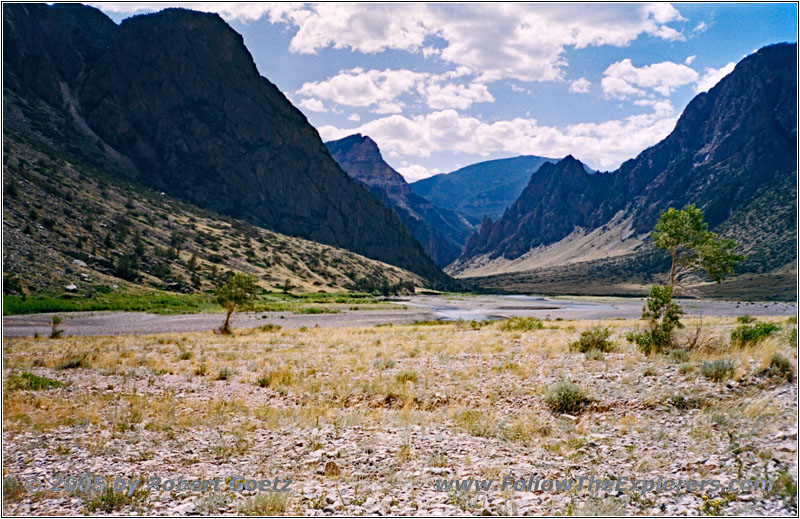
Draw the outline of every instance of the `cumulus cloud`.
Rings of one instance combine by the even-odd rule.
[[[405,105],[396,98],[404,94],[414,91],[421,95],[429,107],[435,109],[454,108],[463,110],[478,102],[494,102],[494,98],[489,91],[486,85],[478,83],[461,84],[455,83],[442,83],[446,80],[459,78],[470,73],[468,68],[462,67],[440,74],[420,73],[405,69],[368,70],[359,67],[348,70],[341,71],[336,75],[324,80],[304,83],[297,94],[330,100],[346,106],[375,107],[372,111],[376,113],[400,113]]]
[[[311,98],[309,99],[305,99],[301,100],[298,104],[302,107],[308,110],[316,112],[327,112],[327,110],[322,102],[317,99]]]
[[[597,4],[583,10],[568,4],[459,4],[438,3],[424,4],[337,3],[306,4],[202,2],[149,3],[99,2],[93,4],[108,12],[130,13],[176,6],[219,13],[225,19],[245,22],[264,18],[297,29],[290,42],[290,51],[301,53],[314,53],[324,48],[349,49],[364,53],[375,53],[390,49],[421,53],[427,57],[437,56],[444,61],[473,68],[483,83],[504,78],[512,78],[524,81],[563,80],[565,63],[564,52],[567,47],[579,48],[604,45],[625,46],[643,35],[669,40],[683,40],[683,34],[671,25],[685,20],[671,4]],[[443,42],[440,48],[430,45],[431,37]]]
[[[631,60],[627,58],[612,64],[606,69],[601,83],[604,94],[609,97],[624,98],[644,96],[652,94],[646,90],[652,90],[663,96],[668,96],[678,87],[696,82],[698,78],[698,73],[686,65],[670,62],[656,63],[638,68],[632,64]]]
[[[346,120],[354,122],[359,122],[360,120],[360,116],[356,113],[351,113]]]
[[[412,182],[433,176],[442,172],[436,168],[429,169],[423,166],[415,164],[410,164],[395,169],[409,182]]]
[[[371,70],[367,71],[357,66],[356,68],[341,71],[336,75],[325,80],[305,83],[297,92],[302,95],[327,99],[343,105],[365,107],[394,100],[400,95],[413,89],[418,83],[426,78],[428,74],[418,73],[404,69]]]
[[[696,93],[706,92],[715,86],[721,79],[734,70],[736,64],[732,61],[726,65],[718,69],[710,68],[706,68],[703,76],[699,79],[695,88]]]
[[[454,108],[464,110],[470,107],[473,103],[484,102],[494,102],[495,100],[489,91],[486,85],[475,83],[467,85],[449,83],[443,86],[433,82],[427,84],[423,84],[418,87],[419,93],[425,98],[427,103],[430,108],[437,109]]]
[[[593,159],[592,167],[612,169],[665,137],[674,127],[678,116],[665,105],[660,105],[651,113],[635,115],[619,120],[613,120],[597,123],[581,123],[560,128],[542,125],[532,118],[517,118],[488,123],[471,116],[463,115],[452,109],[438,111],[412,117],[393,115],[368,122],[356,128],[342,129],[332,126],[324,126],[318,129],[324,140],[338,139],[357,132],[368,135],[376,141],[383,150],[407,156],[427,157],[436,152],[473,153],[478,149],[483,154],[502,152],[558,157],[570,154]]]
[[[687,65],[689,65],[695,60],[696,56],[697,55],[691,55],[686,58],[684,63]]]
[[[588,93],[591,82],[582,76],[581,78],[571,81],[569,89],[570,92],[581,93]]]

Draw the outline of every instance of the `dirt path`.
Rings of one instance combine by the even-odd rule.
[[[345,310],[337,314],[295,314],[284,312],[267,312],[236,314],[233,319],[234,328],[255,328],[271,322],[288,328],[311,327],[351,327],[381,324],[407,324],[419,321],[438,319],[453,320],[479,320],[523,316],[534,316],[539,318],[588,319],[636,318],[641,315],[643,300],[636,298],[549,298],[529,296],[502,296],[489,295],[455,297],[433,296],[416,296],[397,301],[398,305],[405,305],[409,309],[385,310]],[[60,314],[64,320],[61,327],[67,335],[79,336],[209,331],[220,326],[223,319],[220,313],[203,313],[183,315],[164,315],[123,312],[77,312]],[[794,315],[797,311],[796,303],[746,303],[692,300],[680,302],[687,315],[717,316],[760,315]],[[49,334],[51,314],[3,316],[3,337],[42,335]]]

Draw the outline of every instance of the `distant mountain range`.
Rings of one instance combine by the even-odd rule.
[[[478,220],[448,209],[443,209],[432,204],[424,198],[412,192],[408,184],[402,176],[385,162],[376,143],[367,136],[356,134],[326,144],[332,156],[346,173],[355,179],[367,186],[372,194],[395,212],[403,223],[410,229],[412,234],[423,246],[427,254],[443,267],[455,260],[461,253],[468,237],[476,230]]]
[[[240,36],[217,15],[174,9],[128,18],[118,25],[97,9],[77,4],[9,4],[3,6],[4,134],[17,141],[38,142],[68,159],[138,185],[160,191],[201,208],[287,234],[342,248],[413,271],[437,286],[450,286],[450,282],[397,217],[339,168],[308,121],[271,82],[260,76]]]
[[[741,272],[760,274],[793,267],[796,261],[797,155],[797,55],[794,43],[768,46],[741,61],[732,72],[707,93],[700,94],[689,103],[671,135],[612,172],[588,174],[581,163],[570,156],[554,164],[544,164],[531,178],[519,197],[496,222],[485,220],[478,232],[469,239],[463,256],[447,270],[456,275],[466,277],[494,276],[477,280],[483,286],[514,286],[516,290],[538,290],[569,272],[570,283],[577,287],[603,283],[596,277],[603,269],[646,279],[664,266],[646,238],[662,211],[692,203],[703,209],[710,228],[736,239],[749,257]],[[580,264],[586,266],[586,274],[581,281]],[[537,276],[536,271],[548,271],[546,276]]]
[[[409,184],[413,192],[440,207],[456,211],[471,216],[479,221],[485,216],[495,220],[518,198],[533,174],[544,164],[558,160],[534,156],[521,156],[512,158],[487,161],[470,165],[450,173],[437,175]]]

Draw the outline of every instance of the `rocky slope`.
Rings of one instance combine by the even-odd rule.
[[[780,44],[764,48],[740,62],[734,71],[708,92],[699,95],[689,103],[671,135],[611,173],[586,174],[578,161],[571,157],[541,167],[512,206],[495,222],[485,221],[468,242],[464,254],[451,271],[466,276],[532,271],[541,266],[551,268],[553,252],[570,264],[619,256],[630,273],[653,274],[662,266],[659,260],[644,261],[641,256],[654,254],[645,239],[661,212],[671,206],[679,208],[691,203],[703,209],[710,227],[737,240],[750,259],[741,270],[754,273],[775,271],[796,260],[796,114],[796,45]]]
[[[209,291],[218,285],[226,271],[233,270],[255,275],[264,289],[278,292],[288,285],[301,292],[333,291],[401,284],[423,286],[423,280],[408,271],[364,257],[343,249],[284,235],[212,213],[100,172],[83,163],[76,162],[37,142],[36,146],[8,134],[4,138],[3,193],[3,269],[5,294],[63,293],[69,285],[74,297],[90,296],[111,290],[127,292],[154,289],[185,293]]]
[[[127,19],[118,26],[98,10],[80,5],[15,4],[4,7],[4,128],[45,143],[93,166],[198,206],[280,232],[350,249],[363,255],[406,268],[441,286],[449,281],[397,219],[358,183],[351,180],[332,160],[316,131],[272,83],[260,76],[240,36],[218,16],[175,8]]]
[[[367,186],[372,194],[395,212],[403,223],[410,229],[412,234],[423,246],[427,254],[442,266],[446,266],[460,255],[466,241],[475,229],[475,222],[455,211],[439,208],[410,190],[409,185],[402,176],[384,161],[376,143],[367,136],[356,134],[326,144],[332,156],[344,171],[352,177]]]
[[[485,216],[496,220],[518,197],[528,182],[531,176],[541,165],[556,160],[534,156],[520,156],[518,157],[482,162],[470,165],[450,173],[437,175],[410,184],[411,190],[418,195],[423,197],[440,207],[454,210],[478,219]]]

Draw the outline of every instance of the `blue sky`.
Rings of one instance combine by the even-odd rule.
[[[700,92],[708,90],[744,57],[767,44],[797,40],[797,6],[791,3],[727,4],[380,4],[93,3],[117,22],[132,14],[178,6],[219,13],[243,38],[261,73],[278,86],[318,130],[325,141],[358,132],[371,136],[379,145],[386,160],[410,181],[484,160],[527,154],[555,157],[571,154],[595,169],[610,170],[666,136],[689,101]]]

